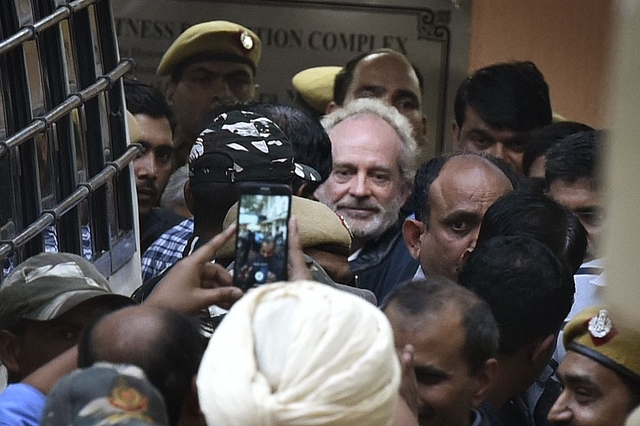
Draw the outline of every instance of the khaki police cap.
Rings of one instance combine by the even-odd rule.
[[[292,82],[295,89],[306,103],[321,114],[325,113],[327,105],[333,100],[335,76],[339,73],[342,68],[338,66],[324,66],[306,69],[298,73],[293,77]]]
[[[552,123],[558,123],[567,121],[567,119],[563,116],[560,114],[556,112],[552,112]]]
[[[127,111],[126,112],[129,136],[130,143],[135,143],[140,141],[142,134],[141,128],[134,115],[131,112]]]
[[[563,337],[565,348],[590,358],[623,376],[640,384],[640,332],[615,320],[607,309],[595,306],[586,309],[577,314],[565,327]]]
[[[291,214],[297,219],[299,237],[303,249],[316,248],[326,251],[346,255],[350,254],[351,238],[351,233],[343,220],[327,206],[319,202],[299,197],[292,196]],[[235,235],[231,240],[227,241],[216,254],[220,258],[231,258],[234,252],[235,242]],[[229,209],[224,221],[225,228],[236,222],[237,218],[238,202]]]
[[[204,58],[234,60],[248,64],[255,70],[260,60],[261,54],[261,41],[253,31],[238,24],[226,21],[212,21],[193,25],[183,32],[172,44],[164,54],[157,69],[158,76],[171,75],[177,67],[192,58]]]

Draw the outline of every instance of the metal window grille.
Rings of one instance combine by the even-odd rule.
[[[0,3],[0,259],[6,272],[22,260],[44,251],[62,251],[80,254],[92,260],[103,274],[109,276],[130,259],[135,251],[133,208],[130,172],[121,173],[142,149],[139,145],[128,145],[125,130],[126,117],[121,77],[133,67],[131,59],[119,60],[109,0],[5,0]]]

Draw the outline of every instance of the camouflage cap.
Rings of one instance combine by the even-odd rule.
[[[319,202],[299,197],[292,196],[291,213],[297,220],[300,242],[303,249],[312,248],[349,256],[352,238],[351,233],[344,220],[327,206]],[[229,258],[233,256],[235,244],[235,236],[221,247],[216,254],[220,258]],[[228,210],[223,223],[224,229],[237,221],[238,202]]]
[[[135,303],[129,298],[112,292],[107,281],[89,261],[77,255],[68,253],[42,253],[28,259],[20,264],[0,285],[0,329],[10,329],[16,325],[20,319],[47,321],[58,317],[83,302],[96,297],[106,297],[114,299],[119,299],[125,304]]]
[[[261,42],[258,36],[251,30],[233,22],[223,21],[211,21],[193,25],[179,35],[164,54],[157,68],[157,76],[172,75],[180,67],[184,67],[187,63],[203,60],[222,60],[246,63],[255,71],[261,56]]]
[[[563,338],[565,348],[585,356],[613,370],[619,374],[635,382],[640,384],[640,332],[618,321],[614,322],[609,311],[602,307],[595,306],[586,309],[577,314],[565,327]]]
[[[271,120],[261,115],[249,111],[234,110],[219,115],[201,133],[190,151],[189,162],[190,180],[192,185],[211,182],[228,183],[253,181],[260,182],[289,182],[294,174],[303,179],[310,181],[321,181],[321,176],[316,170],[308,166],[294,162],[293,149],[291,143],[279,127]]]
[[[88,368],[76,370],[58,381],[48,396],[40,426],[72,425],[77,426],[112,425],[147,426],[168,426],[169,422],[163,398],[159,391],[149,382],[144,373],[138,366],[100,362]]]
[[[334,84],[336,75],[342,70],[342,67],[336,66],[323,66],[305,69],[299,72],[292,78],[292,83],[295,89],[306,103],[316,111],[321,114],[325,114],[327,105],[333,100]]]

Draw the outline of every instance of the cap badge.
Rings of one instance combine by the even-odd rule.
[[[247,51],[251,50],[254,46],[254,41],[250,34],[246,31],[242,31],[240,35],[240,41],[242,45]]]
[[[137,412],[146,410],[148,406],[148,402],[147,398],[140,394],[138,390],[132,387],[129,387],[125,384],[118,384],[113,390],[109,401],[112,406],[127,412]]]
[[[617,333],[613,326],[607,310],[603,309],[598,312],[598,314],[590,319],[587,326],[589,333],[591,334],[593,343],[597,346],[603,345],[613,338]]]
[[[612,328],[612,324],[610,319],[606,310],[603,309],[598,312],[598,314],[590,319],[588,325],[588,329],[592,336],[598,338],[603,338],[610,332]]]

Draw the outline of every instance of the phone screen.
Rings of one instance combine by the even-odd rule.
[[[254,286],[286,280],[287,276],[288,221],[290,213],[291,196],[288,187],[268,186],[247,187],[242,189],[239,203],[234,272],[234,285],[246,290]]]

